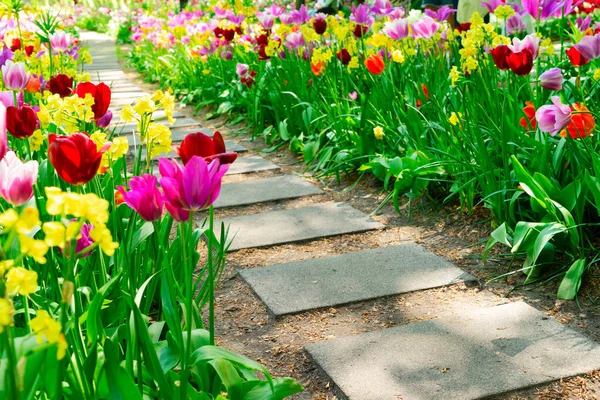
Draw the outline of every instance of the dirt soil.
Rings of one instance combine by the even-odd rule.
[[[562,323],[582,332],[600,343],[600,269],[596,269],[584,283],[578,302],[556,301],[557,281],[552,281],[544,285],[515,288],[524,278],[520,272],[497,280],[491,279],[518,267],[518,260],[512,265],[505,248],[498,248],[484,265],[480,257],[492,229],[486,209],[478,209],[471,215],[463,214],[456,205],[439,205],[424,200],[413,205],[411,219],[407,219],[407,204],[402,204],[402,214],[398,215],[390,203],[372,217],[385,225],[386,229],[359,234],[344,235],[301,243],[284,245],[261,249],[247,249],[230,253],[223,278],[217,289],[216,324],[218,344],[264,364],[276,376],[290,376],[300,381],[306,390],[295,399],[341,399],[334,384],[321,372],[303,349],[305,344],[461,313],[466,309],[484,307],[522,300]],[[475,276],[479,282],[468,285],[462,284],[373,300],[275,319],[236,273],[243,269],[393,245],[406,241],[414,241]],[[345,202],[370,215],[386,197],[380,182],[373,178],[362,179],[353,190],[348,190],[359,177],[350,175],[338,183],[333,180],[307,179],[325,191],[323,195],[215,211],[215,217],[257,213],[270,210],[295,208],[322,202]],[[270,154],[259,153],[266,145],[260,140],[252,141],[242,125],[229,126],[223,118],[204,120],[200,114],[199,119],[203,127],[219,129],[226,137],[247,147],[251,154],[257,154],[283,167],[280,171],[227,177],[230,182],[283,173],[304,175],[304,165],[301,159],[284,149]],[[500,396],[495,399],[600,399],[600,372],[596,371],[587,375],[562,380],[552,384]],[[191,116],[193,108],[180,110]],[[156,88],[138,81],[150,91]]]

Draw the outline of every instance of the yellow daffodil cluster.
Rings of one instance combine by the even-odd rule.
[[[37,336],[37,343],[40,344],[44,343],[44,338],[49,344],[57,346],[57,359],[61,360],[65,356],[68,346],[64,335],[62,332],[62,325],[57,321],[53,319],[47,311],[42,310],[38,310],[35,318],[30,321],[30,327]]]
[[[115,161],[126,155],[129,149],[129,143],[127,137],[114,137],[111,141],[112,145],[103,155],[98,173],[102,174],[106,172]],[[107,134],[101,131],[98,131],[89,136],[96,144],[98,150],[102,149],[108,141]]]
[[[44,95],[45,102],[39,104],[40,110],[37,114],[40,123],[43,128],[47,128],[51,122],[62,128],[66,133],[73,133],[81,130],[80,125],[80,121],[91,122],[94,120],[94,114],[92,110],[94,103],[94,99],[90,94],[86,94],[85,99],[75,95],[62,98],[57,94],[52,94],[48,91]]]

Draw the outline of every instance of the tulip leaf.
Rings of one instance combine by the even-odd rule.
[[[568,270],[560,284],[557,294],[557,298],[561,300],[573,300],[577,294],[581,284],[583,275],[585,271],[586,265],[586,259],[577,259],[571,266]]]

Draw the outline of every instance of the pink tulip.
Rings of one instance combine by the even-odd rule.
[[[592,36],[585,36],[576,44],[574,46],[581,54],[585,58],[590,61],[600,57],[600,33]]]
[[[66,33],[63,31],[57,31],[57,32],[49,36],[49,40],[53,51],[61,53],[67,50],[72,41],[71,39],[71,35]]]
[[[387,36],[395,40],[399,40],[406,37],[408,34],[408,19],[397,19],[390,22],[386,22],[383,31]]]
[[[525,49],[529,49],[532,53],[534,60],[538,56],[539,44],[540,40],[535,33],[527,35],[523,40],[521,40],[515,37],[512,44],[508,45],[509,49],[514,53],[519,53]]]
[[[202,157],[192,156],[185,166],[181,166],[176,160],[171,160],[163,158],[159,159],[159,169],[161,176],[160,183],[163,189],[168,208],[181,209],[194,212],[207,208],[214,203],[218,197],[220,192],[222,178],[229,168],[229,164],[220,165],[220,159],[216,159],[208,164]]]
[[[415,22],[411,25],[413,36],[416,39],[420,38],[429,39],[437,32],[441,25],[432,18],[426,15],[419,20]]]
[[[557,91],[562,89],[563,81],[563,76],[560,68],[551,68],[540,75],[539,80],[541,86],[548,90],[555,90]]]
[[[131,190],[127,192],[123,186],[116,187],[123,197],[124,202],[131,208],[135,210],[146,221],[154,221],[161,218],[163,211],[163,198],[157,186],[157,177],[147,174],[140,177],[136,176],[130,180],[129,185]]]
[[[4,103],[0,102],[0,163],[5,156],[7,152],[8,147],[7,136],[7,125],[6,118],[7,108]]]
[[[538,126],[541,131],[550,133],[553,136],[559,132],[569,124],[571,120],[571,109],[568,105],[562,104],[560,99],[557,95],[550,98],[554,104],[550,105],[545,105],[540,107],[536,112],[535,117],[538,123]]]
[[[8,60],[2,68],[3,81],[6,88],[16,91],[20,91],[24,89],[27,85],[29,81],[30,75],[26,70],[25,64],[20,62],[15,64],[12,60]]]
[[[33,195],[33,185],[36,183],[38,175],[38,162],[33,160],[25,163],[18,159],[14,152],[9,151],[0,162],[0,196],[14,206],[21,206],[30,200]]]

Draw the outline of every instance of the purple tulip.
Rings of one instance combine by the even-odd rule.
[[[113,116],[113,115],[112,111],[108,110],[107,111],[102,117],[95,121],[98,128],[104,128],[108,127],[112,120]]]
[[[0,66],[4,66],[7,60],[13,60],[14,54],[14,52],[4,44],[2,52],[0,52]]]
[[[590,61],[600,57],[600,33],[592,36],[585,36],[576,44],[574,46],[581,54],[584,57]]]
[[[239,78],[245,77],[248,73],[249,71],[249,67],[247,64],[237,63],[236,68],[236,72]]]
[[[4,84],[8,89],[16,91],[20,91],[24,89],[27,85],[30,77],[30,75],[26,70],[24,63],[15,63],[11,60],[7,60],[4,66],[1,67],[3,78]]]
[[[71,35],[66,33],[63,31],[58,31],[53,34],[49,36],[49,39],[52,50],[56,52],[61,53],[67,50],[71,43],[72,42]]]
[[[8,151],[0,162],[0,196],[9,203],[15,206],[20,206],[28,202],[33,197],[33,185],[37,182],[39,163],[33,160],[24,163],[19,159],[13,151]]]
[[[526,27],[521,16],[519,14],[515,14],[511,16],[506,20],[506,25],[507,33],[510,35],[521,32],[522,31],[526,29]]]
[[[380,15],[387,15],[391,13],[394,9],[391,4],[390,0],[375,0],[375,1],[371,10],[374,13]]]
[[[177,161],[163,158],[159,158],[159,169],[161,176],[160,183],[163,189],[166,201],[172,209],[181,209],[194,212],[207,208],[214,203],[219,195],[221,187],[221,180],[229,168],[229,164],[221,165],[219,159],[215,159],[208,164],[202,157],[192,156],[185,166],[181,166]]]
[[[386,22],[384,26],[383,31],[387,36],[395,40],[399,40],[408,36],[408,19],[397,19],[389,22]]]
[[[272,14],[264,12],[262,13],[257,13],[256,15],[258,20],[262,26],[265,30],[270,30],[273,26],[274,21],[275,17]]]
[[[188,221],[190,218],[190,212],[179,207],[175,207],[170,204],[169,202],[165,202],[165,206],[167,210],[174,220],[181,222]]]
[[[411,25],[413,36],[416,39],[420,38],[429,39],[437,32],[441,25],[435,21],[430,17],[426,15],[419,20],[415,22]]]
[[[501,0],[491,0],[487,2],[481,2],[481,5],[485,7],[489,12],[490,13],[494,13],[495,10],[498,6],[506,4]]]
[[[576,25],[578,29],[580,32],[584,32],[588,30],[591,24],[591,19],[589,15],[584,19],[582,17],[578,17],[576,21]]]
[[[311,17],[310,16],[308,10],[304,4],[299,8],[299,9],[291,12],[291,19],[293,24],[296,24],[301,25],[309,21]]]
[[[352,7],[352,12],[350,18],[350,20],[354,22],[359,25],[370,26],[374,24],[374,18],[370,14],[370,7],[366,4],[362,3],[357,7]]]
[[[394,7],[390,13],[389,12],[388,17],[392,20],[404,18],[406,13],[403,7]]]
[[[553,136],[559,132],[569,124],[571,120],[571,109],[568,105],[562,104],[560,99],[557,95],[550,98],[554,104],[550,105],[545,105],[540,107],[536,112],[535,117],[538,123],[538,126],[541,131],[550,133]]]
[[[434,11],[430,9],[426,9],[425,12],[426,15],[438,21],[442,22],[448,19],[449,17],[452,13],[456,12],[456,9],[452,9],[449,5],[445,5],[441,7],[436,11]]]
[[[94,244],[94,242],[90,236],[90,232],[93,228],[92,224],[86,222],[82,226],[81,231],[80,229],[81,238],[77,240],[75,248],[75,254],[81,253],[84,250]],[[89,256],[93,252],[93,248],[80,256],[80,258],[84,258]],[[66,252],[67,257],[69,256],[70,252]]]
[[[540,75],[539,80],[541,86],[548,90],[553,90],[557,91],[562,89],[563,81],[564,79],[560,68],[551,68]]]
[[[162,216],[163,208],[163,198],[160,191],[157,186],[157,177],[147,174],[140,177],[132,177],[129,184],[131,190],[128,193],[123,186],[116,187],[122,195],[125,203],[139,214],[145,221],[153,221],[157,220]]]

